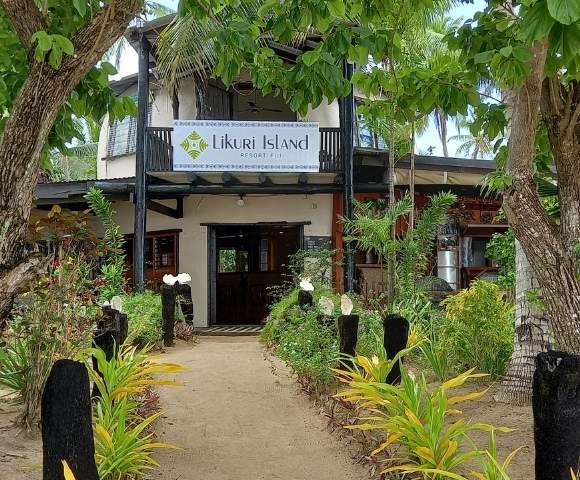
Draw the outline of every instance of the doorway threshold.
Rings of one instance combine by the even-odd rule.
[[[221,325],[223,326],[215,325],[217,326],[205,327],[200,327],[195,329],[195,333],[201,336],[255,336],[259,335],[263,327],[262,325]]]

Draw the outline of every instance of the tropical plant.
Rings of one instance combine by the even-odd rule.
[[[442,192],[433,196],[430,202],[421,212],[414,228],[410,228],[403,234],[393,238],[392,232],[398,219],[409,213],[413,207],[411,200],[408,195],[386,209],[382,204],[367,203],[356,203],[353,220],[343,219],[346,238],[354,242],[358,248],[367,251],[371,250],[377,253],[381,264],[392,255],[397,257],[396,272],[395,297],[387,308],[394,308],[398,306],[402,311],[409,302],[415,303],[420,288],[417,284],[417,280],[426,273],[433,245],[440,227],[446,222],[448,208],[455,202],[456,196],[450,193]]]
[[[11,334],[7,339],[7,343],[0,354],[0,383],[15,390],[23,406],[18,422],[28,430],[37,429],[40,418],[40,403],[44,385],[54,361],[60,358],[73,358],[81,350],[89,345],[97,318],[97,309],[93,301],[89,276],[89,269],[84,255],[76,252],[75,247],[71,246],[72,252],[68,252],[63,246],[60,250],[61,256],[53,265],[49,274],[41,278],[23,300],[22,304],[14,311],[14,317],[8,324]]]
[[[140,293],[134,293],[123,297],[122,308],[123,313],[127,314],[129,323],[128,327],[130,340],[141,345],[152,345],[156,344],[160,341],[162,334],[161,299],[160,295],[152,291],[147,290]]]
[[[16,338],[16,339],[0,348],[0,384],[21,395],[26,385],[27,373],[30,368],[30,364],[28,354],[29,350],[26,339]]]
[[[407,351],[403,351],[393,360],[357,356],[354,360],[354,367],[350,370],[334,369],[338,379],[347,386],[336,395],[347,402],[355,402],[360,408],[358,422],[346,428],[365,430],[379,430],[384,432],[385,440],[370,455],[376,455],[392,446],[399,446],[397,459],[386,459],[391,464],[382,473],[397,472],[404,474],[418,474],[421,478],[432,479],[441,478],[466,479],[461,474],[471,461],[482,456],[480,449],[466,449],[470,431],[510,431],[504,428],[497,428],[484,423],[471,423],[463,418],[452,420],[452,415],[458,414],[456,407],[459,403],[478,399],[487,391],[471,392],[466,394],[451,396],[450,392],[470,379],[485,375],[473,373],[473,369],[448,380],[430,391],[423,375],[416,377],[403,368],[400,386],[383,383],[386,375]]]
[[[87,193],[86,198],[91,208],[99,218],[104,228],[104,243],[107,248],[107,260],[101,267],[101,273],[105,282],[100,291],[100,301],[109,301],[114,296],[123,294],[126,286],[126,281],[124,276],[125,270],[124,238],[119,226],[114,219],[115,213],[110,202],[98,188],[91,187]]]
[[[468,156],[473,159],[484,158],[488,158],[493,152],[493,139],[488,138],[487,134],[483,131],[479,131],[475,135],[471,133],[470,128],[471,125],[466,119],[458,123],[459,134],[449,137],[449,141],[461,142],[461,144],[457,147],[456,152],[457,155]],[[467,129],[469,133],[465,134],[461,133],[461,129]]]
[[[470,288],[462,290],[458,294],[448,297],[442,302],[447,320],[443,325],[441,334],[444,342],[444,347],[455,367],[461,369],[472,367],[497,377],[503,375],[509,361],[513,347],[514,326],[513,321],[514,310],[512,305],[505,300],[505,294],[495,283],[482,280],[476,280],[471,284]]]
[[[97,153],[101,124],[91,119],[87,120],[79,121],[80,125],[79,130],[83,132],[83,137],[71,146],[66,146],[60,149],[55,149],[51,154],[51,163],[50,176],[52,181],[71,181],[95,179],[97,174]]]
[[[94,420],[95,448],[99,477],[104,480],[139,477],[159,464],[150,456],[155,449],[166,448],[176,448],[168,444],[154,441],[152,432],[148,431],[149,426],[163,413],[158,411],[142,419],[137,414],[139,398],[150,385],[179,385],[173,380],[159,378],[159,374],[171,374],[184,371],[183,367],[177,364],[154,362],[148,355],[147,349],[138,350],[135,346],[124,345],[119,348],[115,356],[109,360],[101,349],[92,348],[86,351],[86,359],[96,359],[96,366],[90,361],[86,361],[90,379],[95,383],[99,393],[98,400],[95,405]]]
[[[337,331],[336,323],[339,313],[340,297],[330,289],[318,286],[313,292],[314,301],[313,307],[305,310],[298,306],[298,290],[293,290],[280,298],[271,308],[271,313],[261,334],[261,340],[273,347],[275,354],[288,363],[306,388],[320,391],[329,387],[334,380],[330,369],[336,365],[339,359]],[[383,349],[383,327],[381,315],[377,312],[361,309],[355,299],[355,312],[360,316],[357,347],[357,351],[367,354],[373,354],[378,350]],[[321,298],[335,305],[330,316],[320,304]]]
[[[143,0],[113,0],[105,2],[97,0],[58,0],[47,2],[22,0],[17,2],[0,1],[0,87],[0,164],[6,166],[0,172],[0,224],[7,226],[0,235],[0,283],[4,286],[0,291],[0,318],[7,318],[15,295],[21,288],[44,272],[47,262],[39,255],[33,255],[24,247],[28,222],[41,167],[49,167],[50,152],[55,149],[66,150],[67,144],[84,137],[75,120],[85,117],[99,122],[107,111],[112,119],[121,119],[136,112],[133,103],[117,96],[109,84],[108,77],[117,72],[109,62],[101,62],[102,56],[125,31],[130,22],[143,8]]]
[[[486,257],[498,263],[499,267],[497,282],[501,287],[509,291],[513,290],[516,281],[515,236],[513,231],[509,230],[504,233],[494,233],[491,239],[486,245]]]

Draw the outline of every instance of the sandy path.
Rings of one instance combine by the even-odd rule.
[[[313,409],[308,399],[299,393],[295,381],[288,376],[286,369],[277,363],[274,373],[270,362],[264,360],[262,348],[255,337],[203,337],[195,347],[180,345],[162,357],[165,361],[178,362],[192,369],[179,377],[186,385],[180,388],[160,388],[161,406],[167,415],[157,424],[160,440],[182,447],[184,451],[165,450],[156,456],[162,467],[155,477],[165,480],[248,480],[271,479],[298,480],[357,480],[368,478],[367,470],[362,466],[353,464],[346,451],[331,434],[324,430],[325,422]]]

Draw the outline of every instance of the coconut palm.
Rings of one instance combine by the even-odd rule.
[[[76,143],[62,150],[56,150],[51,153],[50,161],[51,165],[50,177],[52,181],[70,181],[96,179],[96,168],[98,144],[100,131],[100,124],[96,122],[83,119],[78,121],[78,128],[79,134]]]
[[[449,141],[456,141],[461,143],[456,150],[456,154],[474,159],[487,157],[493,153],[493,147],[492,142],[483,132],[479,132],[475,137],[469,130],[470,124],[468,120],[463,120],[458,123],[458,134],[449,138]],[[465,134],[460,133],[462,129],[467,129],[469,133]]]

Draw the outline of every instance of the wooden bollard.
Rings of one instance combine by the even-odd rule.
[[[562,352],[549,351],[540,353],[536,356],[532,398],[534,422],[535,462],[535,480],[566,480],[571,478],[570,470],[576,471],[580,458],[580,356]]]
[[[49,375],[43,392],[41,404],[41,416],[43,451],[43,480],[64,480],[62,460],[66,461],[77,479],[82,480],[99,480],[95,459],[89,378],[86,367],[81,363],[66,359],[62,359],[55,362]]]
[[[171,285],[163,284],[161,288],[162,318],[163,336],[164,346],[169,347],[174,345],[174,332],[175,318],[176,296],[176,288]]]
[[[339,347],[339,351],[341,354],[353,356],[355,355],[358,333],[359,315],[349,314],[351,315],[343,315],[339,316],[338,321]],[[348,361],[342,361],[347,366],[351,366]]]
[[[409,323],[404,317],[394,314],[389,314],[383,319],[384,333],[383,340],[387,358],[392,359],[402,350],[406,347],[409,333]],[[400,382],[401,377],[400,364],[401,363],[397,362],[387,376],[385,382],[392,385]]]
[[[191,286],[187,284],[181,284],[177,283],[175,286],[177,293],[178,298],[181,311],[187,324],[193,325],[193,321],[194,317],[193,308],[192,293]]]
[[[308,308],[313,306],[313,297],[311,292],[303,290],[300,290],[298,294],[298,305],[303,309]]]

